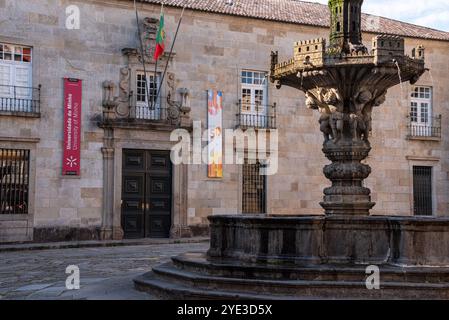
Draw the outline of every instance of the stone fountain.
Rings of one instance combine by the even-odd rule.
[[[368,156],[371,149],[369,138],[372,128],[372,111],[384,103],[388,89],[404,81],[410,81],[413,85],[425,71],[424,56],[424,48],[420,46],[414,49],[411,57],[404,55],[404,39],[396,36],[380,35],[373,38],[371,52],[362,44],[361,21],[361,7],[363,0],[355,1],[329,1],[332,16],[330,42],[328,48],[324,38],[295,42],[293,58],[285,62],[278,63],[278,53],[272,53],[271,64],[271,81],[275,83],[278,89],[284,86],[289,86],[305,92],[307,108],[318,110],[321,115],[319,120],[320,129],[324,136],[323,152],[332,163],[324,168],[324,175],[332,181],[332,186],[324,190],[324,200],[321,204],[327,214],[368,215],[371,208],[375,205],[370,198],[370,190],[362,184],[372,171],[368,165],[360,163]]]
[[[135,279],[135,288],[152,292],[168,298],[238,298],[293,299],[316,297],[327,298],[449,298],[449,220],[441,218],[370,216],[369,211],[376,204],[371,201],[370,190],[362,185],[371,172],[371,168],[362,162],[372,149],[369,140],[372,129],[372,113],[384,103],[388,89],[403,82],[415,83],[425,71],[425,49],[421,46],[416,47],[408,57],[405,53],[404,38],[388,35],[380,35],[373,38],[371,51],[362,43],[361,22],[361,7],[364,0],[330,0],[331,28],[329,44],[323,38],[294,43],[294,58],[280,63],[277,52],[271,54],[271,80],[279,90],[285,85],[305,92],[307,108],[320,111],[319,126],[324,138],[323,152],[332,163],[324,167],[324,174],[333,184],[324,190],[324,198],[321,204],[325,211],[324,216],[268,216],[264,215],[210,216],[211,230],[210,248],[207,253],[189,253],[173,258],[172,262],[153,268],[152,272]],[[366,286],[366,268],[375,264],[380,270],[380,290],[368,290]]]

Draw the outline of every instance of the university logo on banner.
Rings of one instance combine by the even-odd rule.
[[[65,175],[80,176],[80,170],[81,124],[82,96],[82,80],[69,78],[64,78],[64,136],[62,174]]]
[[[223,178],[223,157],[222,144],[223,140],[222,119],[223,93],[220,91],[208,90],[208,178]]]

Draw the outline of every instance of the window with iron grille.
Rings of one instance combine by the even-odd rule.
[[[413,188],[414,210],[414,215],[420,215],[431,216],[433,213],[432,198],[432,167],[422,166],[413,166]]]
[[[264,166],[258,161],[255,163],[250,163],[247,159],[243,165],[242,196],[242,212],[252,214],[266,213],[266,176],[261,174],[261,170]]]
[[[0,148],[0,214],[28,214],[29,184],[29,168],[30,154],[29,150],[15,149],[6,149]]]

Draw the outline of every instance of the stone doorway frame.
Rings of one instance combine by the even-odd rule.
[[[173,143],[169,141],[168,136],[166,140],[131,140],[119,138],[113,140],[113,148],[103,148],[104,176],[103,209],[101,235],[101,240],[111,239],[118,240],[123,239],[124,234],[121,224],[122,171],[122,165],[123,149],[153,150],[170,151]],[[170,238],[192,237],[192,234],[187,222],[187,181],[188,177],[187,164],[172,165],[172,210],[170,234]]]

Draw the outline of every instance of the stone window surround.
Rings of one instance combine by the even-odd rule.
[[[37,193],[36,184],[36,166],[37,144],[40,140],[39,138],[6,137],[0,135],[0,147],[2,148],[25,149],[30,150],[29,175],[29,188],[28,192],[29,200],[28,214],[14,214],[0,215],[0,223],[4,224],[17,222],[20,221],[26,221],[27,226],[23,237],[20,241],[33,241],[33,233],[35,210],[35,201]],[[18,241],[18,239],[13,239],[13,241]]]

